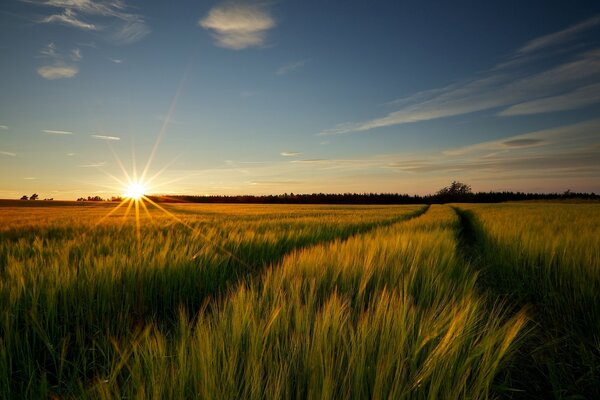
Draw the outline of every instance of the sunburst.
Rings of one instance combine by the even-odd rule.
[[[127,205],[122,218],[123,223],[129,218],[130,212],[134,208],[136,228],[137,246],[138,252],[141,252],[141,228],[140,209],[146,214],[150,222],[154,224],[154,220],[148,208],[149,205],[159,210],[165,215],[193,232],[194,236],[203,238],[207,243],[217,250],[225,254],[246,268],[251,268],[248,264],[208,236],[197,228],[148,197],[150,193],[156,191],[159,187],[163,187],[186,178],[182,177],[158,184],[154,182],[173,162],[169,163],[153,175],[147,178],[149,170],[158,150],[161,141],[168,127],[187,74],[183,77],[149,156],[142,173],[138,176],[135,158],[135,149],[132,150],[133,166],[132,171],[128,172],[123,163],[112,147],[111,143],[107,143],[122,173],[121,179],[100,168],[99,169],[117,183],[118,187],[108,187],[114,191],[122,193],[121,201],[97,222],[95,227],[112,215],[123,206]],[[191,258],[196,259],[198,253]]]
[[[126,188],[125,193],[123,193],[123,197],[127,199],[132,199],[138,201],[143,198],[147,190],[146,185],[142,182],[131,182]]]

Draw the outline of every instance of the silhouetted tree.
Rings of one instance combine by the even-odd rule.
[[[440,196],[444,196],[448,195],[453,196],[462,196],[472,194],[472,190],[470,185],[457,181],[453,181],[450,186],[445,187],[439,190],[436,194]]]
[[[37,200],[39,196],[37,195],[39,194],[35,193],[30,196],[30,200]]]
[[[28,196],[24,195],[19,199],[22,200],[28,200],[29,199]]]

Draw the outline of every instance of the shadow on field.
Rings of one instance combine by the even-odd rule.
[[[593,310],[593,304],[559,304],[560,300],[569,293],[559,293],[557,288],[554,292],[540,293],[547,289],[526,271],[533,266],[521,266],[517,269],[502,259],[503,248],[491,239],[474,213],[456,206],[452,206],[460,221],[460,228],[458,233],[459,251],[465,260],[479,272],[479,285],[483,292],[487,293],[491,304],[505,303],[513,314],[524,307],[531,307],[533,326],[524,338],[514,362],[506,366],[504,374],[499,374],[498,384],[510,386],[515,391],[508,397],[518,399],[548,399],[552,398],[589,399],[600,398],[600,343],[594,343],[594,337],[598,332],[594,327],[600,320],[600,316],[585,315],[586,306]]]
[[[33,287],[23,290],[18,298],[9,298],[0,291],[0,304],[11,308],[0,325],[0,388],[9,389],[0,392],[15,398],[47,398],[49,387],[56,396],[77,392],[83,385],[109,373],[108,368],[123,356],[115,344],[126,338],[133,342],[151,323],[168,332],[178,328],[176,322],[181,311],[189,315],[204,311],[210,299],[226,295],[230,289],[244,280],[259,273],[270,265],[276,265],[288,252],[311,246],[348,238],[419,216],[427,211],[428,205],[419,210],[383,221],[343,227],[329,231],[324,229],[317,235],[300,237],[295,240],[286,239],[272,242],[252,243],[225,250],[236,255],[231,257],[216,253],[213,258],[185,259],[165,266],[145,265],[142,260],[137,260],[135,265],[117,270],[111,268],[88,275],[84,271],[74,279],[63,285],[50,282],[37,282]],[[15,233],[7,233],[9,239]],[[21,354],[25,348],[28,354]]]

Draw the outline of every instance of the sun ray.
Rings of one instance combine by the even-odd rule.
[[[198,229],[191,225],[186,222],[177,216],[150,199],[146,196],[143,196],[142,199],[147,201],[151,204],[171,217],[189,229],[197,236],[201,237],[209,244],[221,251],[234,260],[246,268],[251,269],[251,266],[233,253],[222,246],[216,243],[211,241],[210,238]],[[196,253],[191,259],[195,259],[200,253]]]
[[[181,155],[178,155],[172,160],[164,166],[164,167],[149,178],[145,180],[146,185],[151,185],[152,182],[163,173],[172,165],[178,160]]]
[[[123,217],[122,223],[124,224],[128,217],[134,201],[133,199],[125,199],[125,201],[129,201],[128,208],[127,206],[126,212]]]
[[[132,180],[126,169],[123,164],[119,157],[117,155],[112,146],[109,143],[109,147],[113,156],[121,170],[126,179],[128,183],[132,183]],[[124,185],[120,180],[119,181],[120,183]]]
[[[140,203],[147,216],[152,224],[153,226],[154,224],[154,219],[148,209],[145,203],[142,199],[140,199]]]
[[[139,209],[139,204],[140,200],[138,199],[134,199],[135,205],[135,211],[136,229],[137,245],[137,249],[138,255],[142,256],[141,255],[141,233]]]
[[[189,64],[181,79],[176,92],[164,121],[158,135],[150,155],[146,164],[143,171],[140,179],[144,180],[152,162],[153,162],[155,156],[162,138],[164,135],[170,122],[179,98],[181,94],[184,84],[190,71],[190,67]]]
[[[108,218],[118,210],[125,204],[127,200],[123,200],[114,208],[108,213],[104,216],[98,221],[97,220],[96,224],[92,227],[95,228],[101,224],[104,220]]]

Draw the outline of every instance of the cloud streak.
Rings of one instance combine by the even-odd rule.
[[[293,62],[285,65],[277,69],[276,74],[276,75],[280,76],[285,75],[300,69],[306,65],[306,60],[301,60],[299,61]]]
[[[91,135],[92,138],[100,140],[114,141],[118,141],[122,138],[114,136],[96,135]]]
[[[94,163],[78,165],[78,167],[85,168],[97,168],[101,167],[106,166],[106,162],[96,162],[98,163]]]
[[[280,153],[281,156],[286,157],[294,157],[298,156],[302,154],[301,152],[289,151],[284,151]]]
[[[566,43],[573,40],[581,33],[596,27],[600,25],[600,15],[598,15],[585,20],[563,30],[539,37],[528,42],[517,51],[521,54],[531,53],[550,47]]]
[[[129,44],[139,41],[149,34],[151,30],[141,15],[129,12],[127,4],[122,0],[21,0],[27,3],[57,9],[58,13],[49,15],[41,19],[40,23],[54,23],[88,31],[104,31],[108,38],[119,44]],[[83,19],[82,14],[89,20]]]
[[[16,156],[16,153],[4,151],[0,151],[0,155],[14,157]]]
[[[74,132],[59,130],[48,130],[46,129],[41,131],[48,134],[59,135],[72,135],[73,133]]]
[[[551,174],[565,177],[598,176],[600,172],[600,139],[596,136],[600,126],[600,120],[591,120],[575,124],[517,135],[499,140],[484,142],[452,149],[448,149],[439,154],[424,155],[417,159],[399,160],[388,163],[388,167],[405,173],[436,174],[471,174],[476,177],[485,174],[493,174],[496,179],[511,174],[537,174],[541,177]]]
[[[276,26],[276,23],[266,8],[259,5],[247,4],[235,4],[229,5],[217,6],[211,9],[206,17],[200,19],[198,23],[200,27],[212,31],[217,45],[228,49],[239,50],[251,47],[259,47],[264,45],[266,41],[268,31]]]
[[[37,70],[38,74],[45,79],[50,80],[69,78],[76,76],[79,71],[78,66],[72,66],[61,64],[51,65],[39,67]]]
[[[362,122],[343,123],[321,132],[320,135],[330,135],[363,132],[378,128],[455,116],[497,108],[508,107],[498,115],[507,116],[551,112],[573,109],[600,102],[600,91],[597,83],[600,78],[600,47],[591,47],[575,55],[571,54],[548,68],[542,69],[535,62],[535,56],[545,55],[540,52],[551,46],[571,40],[584,31],[600,24],[600,16],[583,22],[556,34],[543,37],[538,41],[530,42],[513,54],[513,58],[509,63],[500,64],[476,77],[441,88],[423,91],[391,103],[399,109],[381,117]]]
[[[497,115],[504,116],[509,116],[535,114],[561,111],[575,109],[591,105],[600,102],[600,84],[598,83],[580,87],[576,89],[560,95],[543,98],[525,102],[514,105],[502,111]]]
[[[39,57],[46,60],[46,65],[38,67],[37,72],[41,77],[48,80],[52,80],[68,78],[72,78],[78,74],[79,70],[78,65],[66,63],[64,56],[58,52],[57,47],[52,41],[47,46],[40,50]],[[70,56],[71,60],[77,62],[81,60],[82,56],[80,51],[77,47],[71,51]]]
[[[62,13],[58,14],[51,15],[46,17],[41,20],[42,23],[56,23],[60,24],[74,27],[86,30],[98,30],[98,27],[94,24],[85,22],[79,19],[76,13],[71,9],[65,9]]]

